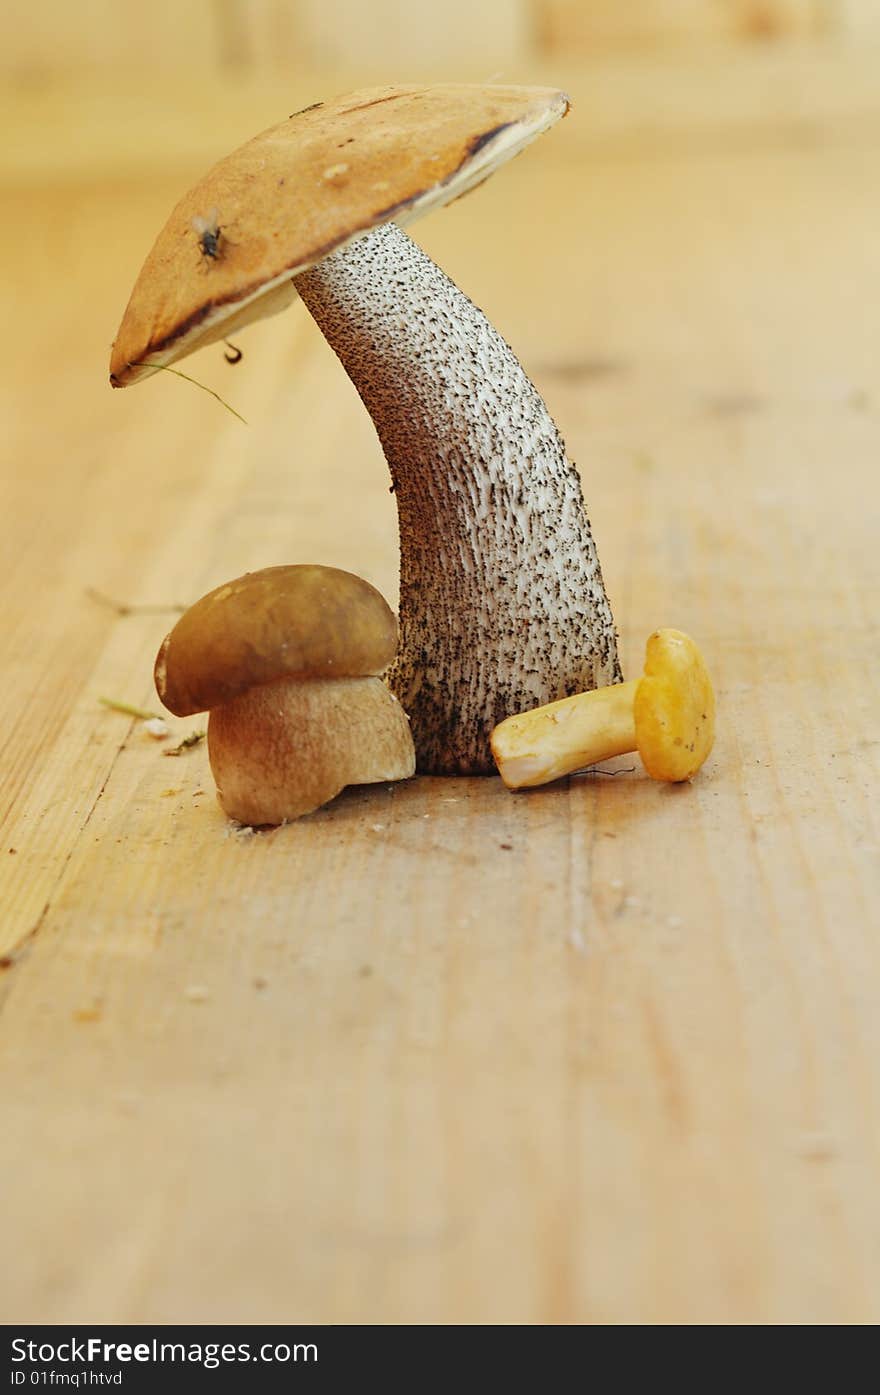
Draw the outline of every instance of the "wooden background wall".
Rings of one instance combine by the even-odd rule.
[[[794,42],[807,38],[830,42],[880,35],[880,0],[442,0],[273,0],[151,0],[150,6],[120,5],[118,0],[42,0],[6,0],[0,73],[20,78],[81,69],[172,67],[199,73],[216,69],[351,66],[468,69],[487,64],[486,78],[502,65],[591,56],[613,52],[725,43],[743,45]]]

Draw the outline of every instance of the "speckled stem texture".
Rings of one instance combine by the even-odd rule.
[[[388,223],[295,278],[301,297],[345,367],[374,422],[391,471],[399,514],[401,544],[400,651],[387,678],[411,720],[419,770],[428,773],[494,773],[488,735],[499,720],[539,704],[620,680],[615,630],[584,505],[580,481],[545,405],[511,350],[480,311],[398,227]]]

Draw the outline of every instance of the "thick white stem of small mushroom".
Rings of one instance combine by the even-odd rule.
[[[437,773],[494,771],[488,736],[496,724],[511,714],[620,679],[615,630],[583,501],[581,483],[545,405],[509,347],[481,312],[400,229],[391,223],[377,229],[295,278],[300,295],[350,376],[373,419],[390,468],[399,512],[401,546],[400,651],[388,679],[411,719],[419,770]]]
[[[379,678],[283,679],[248,690],[209,712],[208,752],[220,804],[228,816],[248,825],[278,824],[298,818],[332,800],[345,786],[407,779],[414,773],[415,759],[410,728],[402,708]]]

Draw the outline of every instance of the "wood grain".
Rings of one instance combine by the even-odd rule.
[[[789,40],[822,35],[830,24],[847,29],[846,0],[832,0],[829,5],[820,0],[717,0],[709,5],[703,0],[631,0],[623,6],[613,0],[540,0],[536,12],[543,51],[594,53],[624,48],[650,51],[711,42]]]
[[[44,0],[38,8],[22,0],[6,0],[7,23],[0,59],[0,71],[26,81],[61,72],[109,80],[115,72],[172,74],[181,92],[206,73],[232,80],[243,73],[289,74],[292,65],[314,68],[353,67],[361,73],[390,66],[393,81],[414,81],[429,67],[438,75],[472,70],[476,81],[510,65],[629,51],[648,55],[690,48],[783,45],[793,51],[806,39],[831,47],[841,38],[857,42],[877,35],[880,17],[874,0],[624,0],[485,0],[477,6],[465,0],[447,0],[443,6],[420,0],[250,0],[191,0],[184,8],[174,0],[153,0],[149,10],[95,0],[75,11],[60,0]]]
[[[0,1065],[5,1083],[0,1163],[7,1191],[0,1301],[7,1321],[873,1322],[880,1318],[878,824],[877,312],[877,148],[868,126],[840,123],[832,140],[740,139],[713,123],[685,143],[661,130],[626,143],[546,138],[486,188],[416,229],[417,237],[509,338],[550,403],[581,471],[630,673],[654,625],[675,624],[699,637],[718,684],[717,752],[692,786],[658,787],[629,758],[553,787],[513,797],[495,780],[431,779],[350,791],[317,815],[271,833],[238,833],[218,812],[202,747],[172,761],[127,718],[99,706],[100,693],[150,706],[152,656],[174,615],[114,612],[87,587],[132,604],[173,606],[252,566],[311,559],[360,571],[394,599],[397,531],[381,454],[353,391],[301,309],[246,332],[237,369],[209,349],[188,366],[244,413],[246,429],[198,390],[169,377],[114,395],[104,383],[109,344],[143,251],[178,191],[180,174],[83,174],[44,186],[7,176],[0,262],[7,270],[3,420],[0,670]]]

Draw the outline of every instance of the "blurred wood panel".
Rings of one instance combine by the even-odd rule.
[[[112,0],[92,0],[76,7],[54,0],[35,6],[24,0],[7,0],[4,11],[4,41],[0,51],[0,70],[15,74],[121,68],[190,71],[276,70],[290,65],[326,68],[341,64],[373,70],[378,66],[395,66],[400,80],[406,80],[406,67],[444,69],[448,78],[462,66],[484,65],[486,79],[504,65],[534,56],[529,0],[493,0],[480,6],[468,0],[444,0],[443,5],[423,0],[232,0],[156,0],[148,7],[120,6]]]
[[[540,0],[535,11],[542,47],[549,51],[595,51],[608,48],[669,46],[700,40],[779,39],[809,36],[823,33],[830,15],[820,0],[625,0]]]
[[[170,0],[154,0],[149,6],[119,5],[118,0],[89,0],[73,5],[56,0],[33,4],[25,0],[3,0],[3,42],[0,46],[0,71],[29,78],[45,72],[79,72],[137,68],[159,72],[169,68],[175,69],[182,84],[187,72],[217,71],[221,52],[214,0],[188,0],[184,5]]]
[[[880,7],[875,0],[625,0],[488,0],[480,5],[467,0],[368,0],[194,0],[182,6],[175,0],[155,0],[149,7],[121,6],[113,0],[92,0],[76,7],[54,0],[35,6],[24,0],[7,0],[0,70],[20,77],[48,72],[142,69],[180,74],[219,72],[350,69],[369,75],[383,70],[399,80],[426,72],[509,77],[512,66],[624,48],[671,49],[697,42],[824,39],[880,34]]]
[[[503,73],[507,64],[536,57],[531,45],[529,0],[492,0],[477,5],[473,0],[444,0],[440,3],[415,3],[410,0],[372,0],[368,5],[359,0],[299,0],[303,42],[313,61],[323,66],[363,64],[371,68],[398,64],[405,75],[406,64],[414,64],[419,71],[432,66],[453,75],[464,65],[470,70],[475,63],[485,64],[484,80]]]
[[[864,37],[875,38],[880,34],[880,6],[876,0],[823,0],[828,23],[837,33],[858,38]]]

